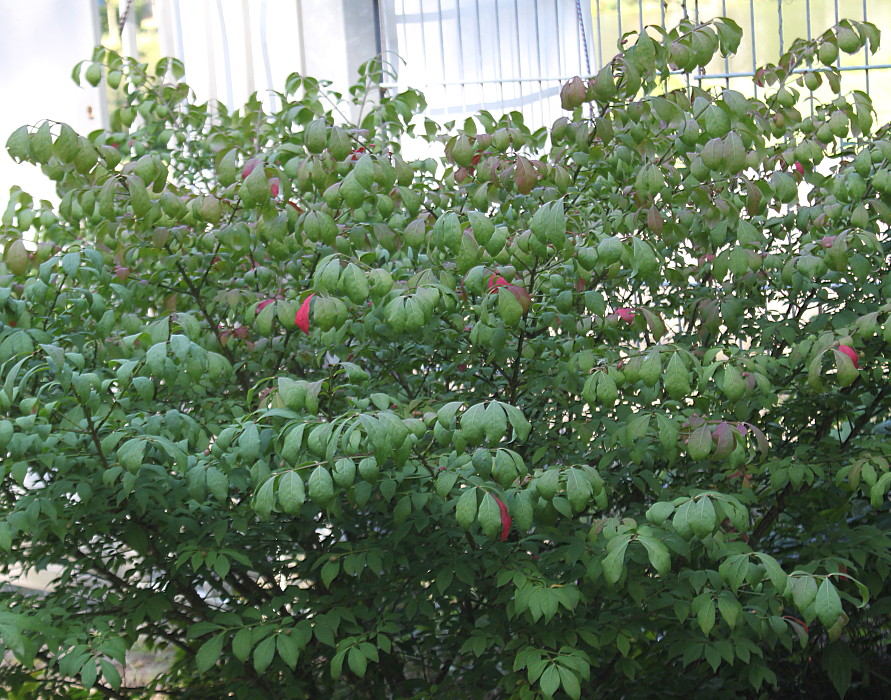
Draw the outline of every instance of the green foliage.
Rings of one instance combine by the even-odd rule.
[[[869,96],[841,90],[836,54],[879,45],[873,25],[845,21],[814,41],[797,40],[779,62],[758,72],[759,100],[728,90],[685,89],[677,75],[737,49],[741,31],[728,19],[628,36],[622,51],[592,80],[572,79],[561,94],[568,113],[549,130],[529,131],[519,113],[471,118],[458,130],[415,119],[424,99],[414,92],[364,101],[380,74],[371,64],[349,98],[364,109],[356,127],[334,119],[338,97],[310,78],[293,75],[271,113],[255,97],[240,111],[193,103],[179,63],[167,59],[154,70],[99,49],[80,77],[113,80],[125,96],[108,129],[85,136],[52,121],[17,130],[6,145],[13,158],[38,164],[58,185],[58,207],[14,189],[3,219],[4,265],[0,270],[0,569],[59,567],[63,573],[46,595],[9,594],[0,603],[0,646],[9,653],[0,682],[20,697],[85,697],[84,687],[111,697],[383,697],[751,697],[777,690],[873,688],[888,677],[889,447],[891,304],[887,230],[891,217],[891,140],[875,129]],[[126,687],[119,670],[128,649],[143,643],[177,650],[174,665],[146,687]],[[399,145],[410,137],[444,145],[444,159],[403,160]],[[829,85],[828,100],[805,102],[802,90]]]

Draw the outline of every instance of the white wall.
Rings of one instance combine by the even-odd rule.
[[[101,127],[104,113],[103,97],[99,88],[80,88],[70,79],[71,70],[78,61],[89,58],[98,40],[97,0],[31,0],[24,2],[5,0],[0,5],[0,139],[0,147],[5,143],[10,133],[24,124],[37,125],[44,119],[66,122],[81,134]],[[15,183],[38,198],[55,198],[53,184],[35,167],[29,164],[15,165],[3,146],[0,151],[0,207],[5,209],[10,187]]]
[[[314,77],[333,81],[335,89],[344,92],[355,79],[358,65],[376,54],[373,0],[154,0],[154,6],[160,29],[161,55],[174,55],[185,62],[186,80],[195,91],[200,101],[214,99],[233,109],[243,104],[249,95],[256,91],[271,105],[273,90],[282,90],[287,76],[295,72]]]

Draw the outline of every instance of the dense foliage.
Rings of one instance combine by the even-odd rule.
[[[458,129],[419,119],[421,94],[376,95],[374,65],[346,100],[312,79],[293,75],[269,112],[256,97],[238,112],[194,102],[177,61],[163,60],[154,71],[101,49],[75,76],[107,83],[125,96],[108,129],[85,136],[51,120],[17,130],[6,145],[13,158],[39,164],[58,186],[58,207],[14,189],[2,221],[4,264],[0,269],[0,571],[53,565],[62,573],[47,594],[11,593],[0,601],[1,686],[13,697],[148,697],[155,691],[186,698],[735,697],[804,690],[817,697],[854,688],[875,697],[888,685],[889,455],[891,304],[887,225],[891,220],[891,144],[865,93],[842,90],[836,56],[879,45],[873,25],[845,21],[811,42],[802,40],[756,76],[758,97],[688,84],[683,75],[738,47],[740,28],[723,19],[628,36],[620,53],[592,80],[572,79],[560,94],[568,116],[532,133],[518,113],[471,118]],[[145,687],[133,687],[120,668],[132,647],[176,649],[170,669]],[[426,142],[439,159],[403,160],[400,144]],[[343,123],[340,100],[363,109],[358,127]]]

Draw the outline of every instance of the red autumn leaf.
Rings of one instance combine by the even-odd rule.
[[[266,300],[259,302],[256,308],[256,313],[260,313],[265,307],[272,303],[273,303],[274,300],[270,299],[266,299]]]
[[[535,168],[529,160],[523,157],[517,157],[514,176],[517,189],[521,194],[529,194],[537,183],[539,178],[539,175]]]
[[[280,181],[278,177],[274,177],[270,179],[270,188],[271,196],[274,198],[278,196],[280,189]]]
[[[848,356],[851,360],[855,368],[859,369],[859,358],[858,354],[854,349],[847,345],[840,345],[838,349],[842,353]]]
[[[496,274],[492,274],[489,279],[487,284],[489,290],[497,290],[498,287],[505,286],[509,285],[508,281],[503,277],[499,276]]]
[[[512,519],[509,514],[507,507],[501,499],[493,494],[491,494],[500,509],[502,529],[499,541],[504,542],[507,538],[512,525]]]
[[[633,322],[635,317],[635,313],[629,308],[618,308],[615,313],[619,316],[619,318],[629,324]]]
[[[796,624],[803,628],[804,632],[807,633],[809,632],[809,626],[802,620],[796,617],[788,615],[784,615],[783,619],[787,620],[791,624]]]
[[[242,179],[246,179],[253,171],[255,168],[261,161],[259,158],[251,158],[245,162],[241,173]]]
[[[295,325],[307,335],[309,332],[309,316],[311,299],[316,295],[312,292],[302,303],[295,316]]]

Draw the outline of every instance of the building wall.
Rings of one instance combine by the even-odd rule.
[[[0,16],[0,105],[0,145],[4,144],[10,133],[24,124],[37,125],[45,119],[67,123],[80,133],[88,133],[104,123],[104,99],[100,88],[79,87],[71,80],[71,70],[78,61],[89,58],[93,48],[99,41],[98,17],[95,0],[30,0],[26,2],[4,2]],[[4,209],[11,185],[16,184],[38,198],[53,198],[54,186],[37,168],[29,164],[16,165],[3,147],[0,151],[0,204]]]
[[[331,81],[335,89],[344,93],[356,79],[358,66],[377,54],[375,3],[371,0],[154,0],[154,10],[160,29],[161,54],[175,56],[185,61],[186,80],[195,90],[199,100],[216,99],[230,108],[238,108],[255,90],[273,107],[275,91],[283,90],[287,76],[294,72]]]

